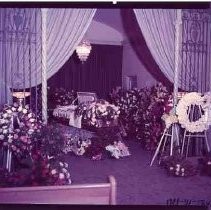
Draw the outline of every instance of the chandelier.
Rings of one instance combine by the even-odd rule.
[[[76,52],[79,58],[82,62],[86,61],[90,53],[92,48],[89,42],[84,40],[84,41],[81,42],[76,48]]]

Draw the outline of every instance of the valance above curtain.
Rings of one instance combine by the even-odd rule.
[[[174,59],[175,51],[175,30],[176,14],[176,10],[172,9],[134,9],[135,14],[140,28],[149,49],[154,59],[160,68],[160,69],[164,74],[173,84],[174,79],[175,57]],[[179,88],[182,84],[182,79],[179,75]],[[181,51],[179,56],[181,57]],[[181,63],[181,58],[180,60]]]

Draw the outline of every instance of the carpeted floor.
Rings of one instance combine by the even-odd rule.
[[[176,204],[183,205],[206,205],[211,206],[211,177],[197,175],[192,177],[183,178],[179,177],[169,177],[166,173],[166,171],[155,164],[151,168],[149,164],[152,154],[149,152],[142,149],[139,143],[132,140],[125,142],[129,148],[132,155],[118,160],[110,158],[106,158],[102,160],[94,161],[82,156],[76,156],[73,154],[66,154],[66,160],[69,164],[70,171],[73,183],[77,184],[86,183],[98,183],[107,181],[108,175],[112,175],[116,178],[117,184],[117,204],[123,204],[156,205]]]

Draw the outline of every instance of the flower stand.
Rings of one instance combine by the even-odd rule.
[[[174,142],[179,146],[179,133],[178,128],[176,123],[172,123],[170,127],[166,127],[162,135],[155,152],[151,161],[150,166],[152,166],[155,160],[159,153],[163,154],[162,153],[164,152],[167,141],[168,140],[170,140],[170,156],[174,155],[173,154],[173,150]],[[162,150],[161,148],[162,146]]]
[[[12,167],[12,152],[9,147],[2,147],[1,150],[1,167],[7,169],[9,173],[10,171],[11,173]]]

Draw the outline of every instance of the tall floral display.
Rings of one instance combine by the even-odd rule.
[[[51,185],[70,184],[71,182],[70,175],[68,171],[68,166],[62,159],[62,150],[64,146],[64,138],[58,127],[54,127],[43,125],[41,121],[38,121],[27,105],[25,106],[16,103],[11,106],[6,106],[0,113],[0,141],[2,162],[1,163],[1,169],[0,186],[21,186],[44,185]]]
[[[140,140],[144,147],[149,150],[153,150],[156,146],[162,132],[164,128],[163,122],[161,118],[165,111],[167,106],[170,95],[166,88],[160,83],[150,88],[136,89],[125,91],[121,89],[115,90],[110,94],[111,102],[120,107],[120,120],[124,127],[128,136],[132,136]]]

